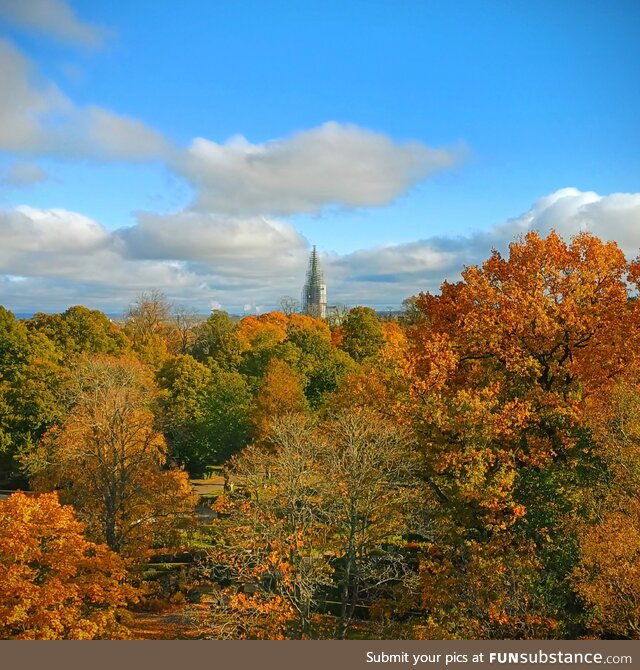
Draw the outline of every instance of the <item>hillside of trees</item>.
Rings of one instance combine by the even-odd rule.
[[[143,612],[170,610],[183,618],[180,637],[238,639],[455,639],[640,638],[640,302],[640,262],[627,260],[617,245],[584,233],[570,240],[531,233],[512,243],[507,257],[496,252],[481,266],[464,268],[460,282],[443,284],[439,294],[415,292],[398,318],[381,319],[370,307],[355,307],[333,324],[306,315],[276,311],[235,320],[221,310],[200,321],[157,291],[140,294],[121,325],[82,305],[20,321],[0,306],[0,490],[0,639],[103,639],[140,637],[135,620]],[[204,499],[193,493],[193,481],[224,479],[219,492]]]

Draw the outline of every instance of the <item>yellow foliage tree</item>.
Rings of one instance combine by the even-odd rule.
[[[274,357],[269,361],[263,382],[256,397],[252,419],[255,426],[257,442],[264,440],[269,433],[271,421],[276,417],[289,413],[304,413],[308,411],[309,406],[303,391],[300,377],[287,363]]]
[[[640,638],[640,506],[637,499],[640,482],[640,375],[635,367],[589,398],[586,407],[587,421],[596,444],[594,450],[600,462],[605,465],[607,474],[596,491],[585,518],[576,522],[579,554],[579,560],[571,576],[571,583],[586,606],[588,627],[591,632],[607,637],[621,637]]]
[[[588,627],[594,632],[605,637],[618,637],[640,639],[640,504],[635,500],[628,503],[627,509],[608,512],[599,524],[582,527],[579,533],[580,561],[571,576],[573,587],[586,605],[588,613]]]
[[[38,473],[33,481],[39,490],[59,489],[64,500],[73,504],[92,537],[119,552],[140,558],[154,541],[165,540],[178,521],[190,514],[195,503],[186,472],[165,468],[167,448],[164,438],[154,427],[154,418],[149,406],[155,392],[153,381],[145,367],[134,360],[95,358],[83,362],[76,372],[76,397],[73,409],[65,423],[48,434],[39,453]]]

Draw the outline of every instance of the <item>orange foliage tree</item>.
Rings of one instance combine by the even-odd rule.
[[[308,411],[309,407],[302,388],[302,381],[299,375],[285,362],[274,357],[269,361],[262,384],[256,396],[252,418],[255,426],[255,436],[258,441],[263,441],[269,433],[271,421],[276,417],[289,413],[303,413]]]
[[[633,361],[640,332],[640,310],[637,302],[629,300],[627,280],[634,278],[635,264],[628,264],[618,246],[583,233],[567,245],[553,232],[546,239],[530,232],[523,241],[512,243],[508,260],[497,252],[482,266],[465,269],[461,283],[443,285],[441,295],[422,294],[416,302],[426,318],[409,332],[412,344],[407,363],[422,429],[428,433],[428,456],[433,477],[443,495],[451,494],[475,505],[489,526],[508,526],[523,515],[522,507],[513,503],[511,495],[518,466],[541,467],[553,459],[568,460],[575,446],[584,396],[606,384],[610,378],[622,372]]]
[[[272,346],[285,340],[288,321],[288,317],[281,312],[270,312],[259,316],[248,316],[242,319],[237,328],[237,336],[244,350],[259,347]]]
[[[346,410],[350,408],[367,408],[372,409],[394,420],[397,424],[406,425],[408,421],[408,414],[405,410],[407,398],[407,386],[408,380],[405,368],[408,346],[406,334],[398,323],[391,321],[381,323],[383,338],[383,344],[377,355],[366,358],[359,364],[352,362],[338,381],[337,387],[323,398],[322,413],[330,413],[336,410]]]
[[[572,584],[585,606],[588,632],[608,637],[627,637],[636,639],[640,638],[640,506],[637,498],[640,485],[640,377],[635,367],[589,398],[586,410],[588,424],[595,442],[594,450],[605,474],[594,491],[588,512],[574,522],[577,534],[579,559],[571,575]]]
[[[128,630],[120,621],[121,612],[135,597],[135,591],[125,583],[125,566],[120,557],[105,546],[92,543],[83,536],[84,525],[77,521],[72,507],[59,505],[56,493],[32,496],[17,492],[0,503],[0,639],[115,639],[128,637]]]
[[[637,355],[640,333],[640,306],[629,297],[629,286],[637,285],[638,263],[628,263],[618,247],[587,234],[578,235],[568,244],[553,232],[545,238],[533,233],[511,244],[508,259],[496,251],[481,267],[466,267],[458,284],[443,283],[441,295],[422,294],[414,301],[421,314],[408,329],[409,345],[405,365],[412,405],[410,412],[421,443],[424,477],[439,504],[442,523],[450,535],[441,546],[445,556],[456,557],[456,571],[470,581],[478,566],[463,549],[467,542],[481,543],[483,553],[496,544],[502,547],[503,567],[518,581],[507,557],[514,552],[529,552],[533,546],[541,559],[538,583],[529,579],[530,590],[519,594],[531,604],[527,616],[521,612],[508,626],[530,630],[531,615],[555,635],[553,620],[566,605],[557,600],[575,559],[560,539],[568,517],[582,511],[584,498],[590,497],[592,480],[599,477],[595,461],[599,457],[585,432],[585,399],[601,390],[632,365]],[[503,602],[486,603],[486,620],[490,621],[490,609],[511,617],[506,593]],[[436,570],[438,562],[427,556],[425,570]],[[498,571],[493,559],[486,564],[494,578]],[[548,587],[555,595],[545,599],[541,594]],[[569,536],[564,544],[570,548],[576,543]],[[555,580],[555,587],[543,584],[544,579]],[[464,605],[472,612],[472,597]]]
[[[178,522],[192,511],[195,501],[185,472],[174,469],[164,469],[167,450],[165,439],[155,428],[150,406],[155,390],[152,378],[146,368],[134,360],[95,358],[83,361],[76,371],[76,385],[72,411],[66,421],[47,435],[32,463],[35,472],[34,483],[40,490],[59,489],[64,500],[72,503],[93,537],[116,551],[141,558],[152,542],[166,538]]]

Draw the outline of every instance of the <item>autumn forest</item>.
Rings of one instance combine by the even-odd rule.
[[[399,315],[382,316],[362,305],[323,321],[288,309],[236,319],[219,310],[200,320],[153,289],[139,296],[120,323],[83,306],[21,320],[0,306],[0,638],[7,639],[545,639],[640,638],[640,302],[640,261],[627,260],[617,245],[584,232],[569,240],[532,232],[511,242],[508,254],[493,253],[481,266],[466,267],[459,282],[443,284],[439,293],[415,292]]]

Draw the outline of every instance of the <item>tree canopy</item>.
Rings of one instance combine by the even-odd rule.
[[[218,310],[203,319],[154,290],[138,297],[122,324],[81,306],[22,320],[0,307],[0,464],[3,486],[56,491],[64,507],[52,495],[11,497],[10,532],[0,535],[0,568],[16,572],[6,583],[0,628],[9,637],[105,637],[121,635],[119,605],[91,608],[84,597],[91,582],[114,590],[114,603],[126,602],[121,570],[147,594],[163,591],[170,606],[201,596],[198,634],[205,637],[278,638],[639,638],[640,466],[640,260],[628,261],[616,244],[583,232],[570,240],[531,232],[513,241],[506,255],[494,250],[484,264],[463,268],[460,280],[407,299],[404,312],[381,319],[370,307],[340,308],[327,321],[298,313],[287,300],[282,310],[237,318]],[[73,559],[62,577],[49,562],[59,534]],[[62,585],[72,590],[68,616],[44,602],[61,594]],[[144,562],[169,559],[179,546],[184,551],[176,567],[154,568]],[[192,487],[206,490],[195,519]],[[41,539],[17,548],[11,543],[26,533]],[[34,598],[19,608],[19,590]]]

